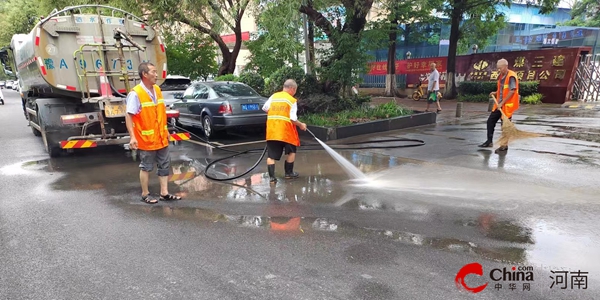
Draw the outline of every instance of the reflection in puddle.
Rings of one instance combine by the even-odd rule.
[[[200,219],[213,222],[225,222],[239,227],[259,229],[274,232],[304,234],[327,232],[353,236],[380,238],[409,245],[434,248],[445,251],[465,253],[500,262],[523,263],[527,261],[528,246],[533,243],[531,236],[527,235],[531,231],[507,220],[496,220],[494,216],[485,213],[478,220],[455,221],[452,225],[461,227],[465,226],[476,227],[486,236],[494,240],[509,243],[505,245],[485,246],[483,244],[451,237],[430,237],[419,233],[404,231],[355,226],[352,221],[341,221],[337,219],[324,217],[280,216],[291,211],[288,203],[267,208],[266,212],[271,212],[271,216],[239,215],[220,214],[214,211],[195,208],[145,207],[140,208],[146,212],[159,213],[163,216],[174,217],[181,219]]]

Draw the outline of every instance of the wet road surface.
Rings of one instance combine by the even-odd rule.
[[[596,131],[600,126],[599,113],[545,109],[525,109],[515,118],[518,128],[550,135],[539,138],[516,141],[505,156],[476,148],[485,135],[484,118],[350,139],[341,142],[399,137],[423,139],[427,144],[421,147],[393,149],[349,150],[338,151],[373,180],[366,183],[352,181],[325,151],[300,149],[295,167],[302,177],[292,181],[284,181],[282,161],[277,166],[278,185],[269,186],[264,162],[246,178],[220,183],[202,176],[207,162],[228,153],[187,142],[171,147],[172,173],[198,175],[170,182],[170,190],[185,196],[184,201],[148,205],[139,201],[138,169],[130,154],[119,148],[100,148],[50,160],[44,152],[42,143],[26,125],[16,93],[5,89],[6,105],[0,107],[0,173],[2,193],[0,208],[0,299],[8,299],[444,299],[566,299],[600,299],[600,251],[599,143]],[[225,161],[208,170],[212,176],[221,178],[241,173],[254,164],[260,152]],[[483,266],[483,276],[469,275],[465,281],[471,287],[489,283],[477,296],[458,289],[454,279],[462,266],[476,261]],[[493,268],[532,267],[533,281],[494,281],[490,277]],[[582,277],[576,277],[581,287],[572,287],[570,273],[564,284],[549,288],[560,270],[588,272],[585,290]],[[217,140],[225,144],[253,139],[225,137]],[[157,191],[157,177],[151,176],[151,191]],[[263,148],[262,143],[232,149]]]

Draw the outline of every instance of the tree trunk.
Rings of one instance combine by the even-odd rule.
[[[410,42],[409,43],[409,38],[411,31],[411,25],[407,23],[406,25],[405,23],[404,38],[404,46],[407,47],[409,46]]]
[[[219,68],[218,72],[218,76],[229,74],[233,74],[235,71],[237,58],[239,54],[242,45],[241,22],[237,21],[234,32],[236,36],[236,41],[233,49],[231,52],[229,49],[219,36],[221,43],[217,43],[221,52],[223,59]],[[214,40],[218,40],[216,39],[213,37]]]
[[[451,17],[451,25],[449,41],[449,50],[447,60],[447,70],[446,83],[444,97],[446,99],[455,99],[456,95],[455,75],[456,67],[456,55],[458,43],[460,36],[460,23],[462,19],[462,13],[455,4],[455,7],[452,12]]]
[[[395,61],[396,63],[396,45],[398,25],[398,20],[393,20],[390,24],[389,40],[388,55],[387,62],[387,66],[386,85],[385,96],[390,97],[394,97],[397,91],[396,78]]]
[[[315,64],[315,60],[314,35],[315,31],[314,30],[314,24],[312,20],[313,19],[308,18],[308,31],[309,51],[309,60],[313,67],[314,69]],[[308,0],[308,5],[311,6],[313,5],[313,0]]]

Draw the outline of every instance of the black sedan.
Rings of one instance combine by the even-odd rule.
[[[201,128],[208,139],[217,132],[236,127],[266,127],[267,114],[261,109],[268,99],[260,95],[248,85],[238,82],[214,81],[212,82],[198,82],[194,83],[185,91],[181,100],[174,103],[171,108],[180,112],[178,123],[184,126]]]

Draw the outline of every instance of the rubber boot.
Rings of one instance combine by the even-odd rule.
[[[285,162],[285,178],[287,179],[291,179],[299,177],[299,174],[293,171],[294,163],[290,163],[286,161]]]
[[[275,164],[271,164],[273,165],[268,165],[268,171],[270,179],[270,183],[276,183],[277,181],[276,177],[275,176]]]

